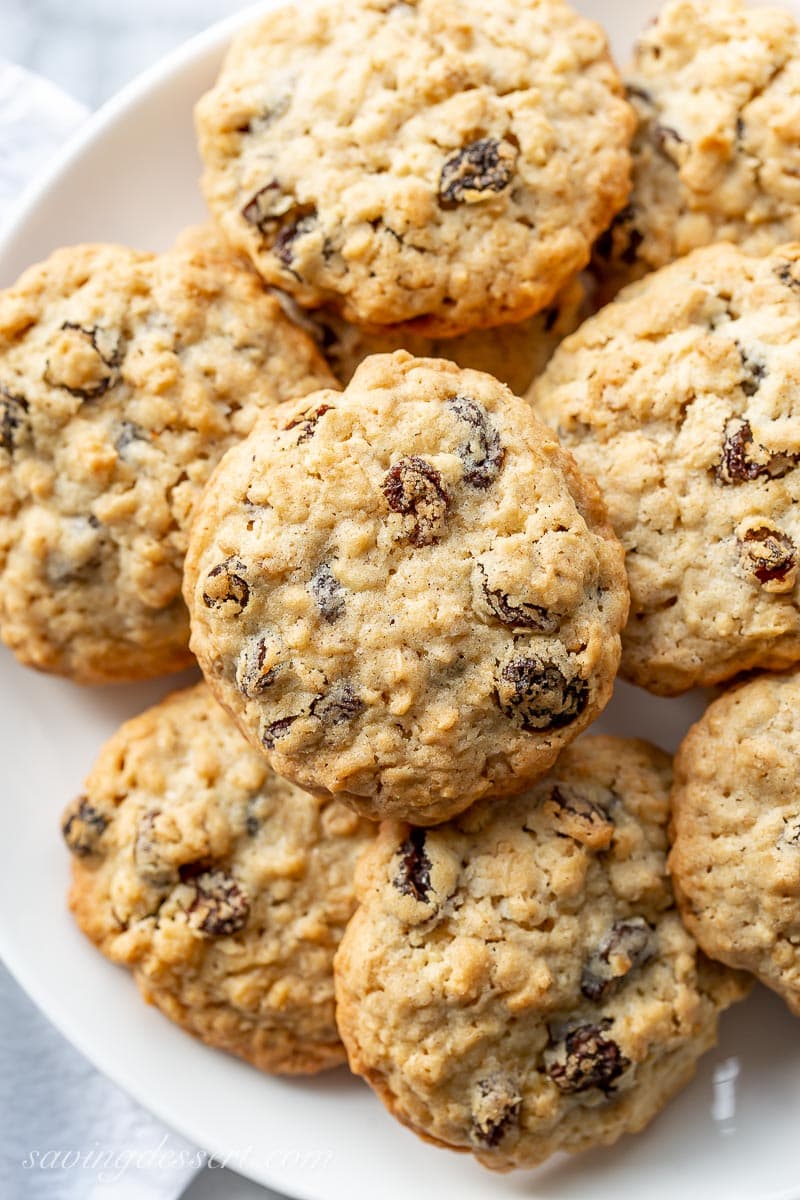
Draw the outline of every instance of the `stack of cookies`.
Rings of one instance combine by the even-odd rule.
[[[760,978],[800,1014],[800,809],[793,780],[800,757],[800,516],[800,151],[800,31],[788,14],[723,0],[673,0],[642,36],[625,86],[599,28],[557,0],[333,0],[302,13],[284,8],[238,36],[196,117],[211,223],[159,256],[101,244],[62,249],[0,296],[0,633],[23,663],[86,683],[152,678],[197,661],[205,679],[125,724],[104,748],[62,827],[75,863],[70,905],[80,926],[108,957],[130,967],[145,997],[185,1029],[271,1073],[314,1072],[345,1061],[417,1135],[503,1170],[615,1140],[648,1124],[714,1042],[720,1013]],[[757,671],[715,699],[672,763],[662,750],[631,738],[584,735],[609,701],[616,674],[665,697]]]

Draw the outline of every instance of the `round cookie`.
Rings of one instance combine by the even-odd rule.
[[[599,26],[577,15],[561,0],[338,0],[307,9],[281,8],[235,38],[214,89],[199,102],[196,112],[206,198],[231,242],[247,252],[265,279],[293,294],[306,308],[332,304],[348,322],[382,325],[412,322],[420,333],[446,336],[524,319],[549,305],[559,290],[589,259],[592,242],[626,201],[630,185],[630,142],[635,122]]]
[[[752,667],[781,668],[800,660],[800,607],[797,580],[800,539],[800,245],[787,246],[764,258],[750,257],[731,245],[704,248],[632,285],[564,342],[532,390],[533,405],[575,455],[580,467],[598,480],[612,524],[626,549],[632,611],[623,638],[622,674],[635,682],[665,696],[723,680]]]
[[[624,284],[700,246],[728,239],[755,254],[767,253],[782,243],[800,239],[800,144],[796,129],[800,100],[800,28],[790,13],[777,9],[745,6],[738,0],[672,0],[640,37],[628,77],[628,95],[640,121],[633,143],[633,188],[629,202],[596,243],[594,261],[606,299]]]
[[[734,967],[746,969],[783,997],[794,1014],[800,1016],[800,802],[797,785],[798,741],[800,737],[800,673],[764,675],[731,690],[712,703],[700,721],[690,731],[678,751],[672,797],[672,846],[669,865],[684,921],[707,954]]]
[[[362,361],[370,355],[404,349],[416,357],[445,358],[463,367],[484,371],[503,382],[517,395],[523,395],[546,365],[560,341],[577,327],[590,310],[586,287],[577,276],[555,298],[547,308],[526,321],[473,332],[455,338],[435,339],[403,329],[379,329],[353,325],[337,315],[333,309],[325,308],[296,315],[314,337],[339,381],[346,386]],[[289,315],[294,315],[295,305]]]
[[[595,718],[610,698],[628,601],[621,548],[607,525],[599,495],[525,404],[490,376],[401,352],[366,359],[343,394],[320,391],[285,413],[265,418],[247,441],[224,457],[202,499],[190,539],[183,590],[192,616],[192,647],[212,689],[279,773],[308,789],[340,796],[367,817],[394,815],[426,825],[445,819],[488,792],[514,793],[548,769],[561,748]]]
[[[251,749],[203,684],[174,695],[122,726],[102,750],[81,794],[64,815],[63,834],[74,856],[70,905],[80,927],[108,958],[130,968],[145,998],[187,1031],[270,1072],[312,1072],[338,1064],[345,1058],[334,1020],[332,957],[355,904],[353,878],[356,859],[373,836],[373,828],[337,801],[320,801],[271,773],[262,756]]]
[[[249,432],[262,410],[334,381],[309,338],[291,323],[254,274],[210,229],[189,232],[173,250],[158,257],[113,245],[81,245],[57,251],[0,295],[0,635],[24,663],[87,683],[145,678],[188,665],[188,616],[180,594],[187,527],[200,491],[222,453]]]
[[[697,1058],[715,1042],[718,1014],[746,990],[742,980],[704,958],[678,919],[666,869],[668,799],[671,774],[669,757],[644,742],[588,736],[564,751],[552,773],[529,792],[498,803],[487,799],[449,824],[427,831],[388,821],[358,867],[357,892],[360,904],[335,957],[337,1019],[352,1069],[365,1077],[393,1114],[426,1140],[474,1154],[485,1166],[501,1170],[535,1165],[556,1151],[588,1149],[642,1128],[693,1074]]]

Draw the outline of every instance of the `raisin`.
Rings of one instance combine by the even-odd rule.
[[[272,250],[281,263],[291,269],[293,254],[292,247],[297,238],[308,232],[316,221],[317,211],[313,205],[299,204],[294,197],[285,193],[278,180],[273,179],[256,193],[244,206],[241,211],[242,217],[260,232],[265,241],[270,242]]]
[[[397,852],[400,859],[399,868],[393,880],[394,887],[402,894],[411,896],[420,903],[428,903],[433,893],[430,874],[432,865],[425,849],[426,830],[418,828],[411,828],[408,836],[401,844]]]
[[[96,852],[99,839],[109,824],[107,818],[92,805],[86,796],[79,796],[69,808],[62,825],[62,833],[69,850],[78,857],[86,857]]]
[[[423,546],[435,543],[443,535],[448,506],[450,501],[439,472],[425,459],[415,454],[401,459],[394,463],[384,478],[382,490],[390,510],[405,515],[404,531],[409,541],[416,546]]]
[[[283,663],[273,663],[267,666],[268,652],[272,651],[272,640],[264,636],[253,639],[243,650],[237,662],[235,674],[236,686],[243,695],[251,699],[262,695],[272,686],[281,670]]]
[[[123,340],[118,333],[98,326],[85,326],[72,322],[63,322],[59,331],[75,336],[88,344],[99,360],[92,366],[96,382],[87,386],[75,386],[63,379],[54,378],[50,359],[45,362],[44,381],[50,386],[63,390],[84,401],[91,401],[101,397],[118,382],[120,365],[124,356]]]
[[[501,710],[508,718],[520,717],[522,730],[530,732],[564,727],[576,719],[585,710],[589,696],[589,684],[576,672],[568,678],[559,665],[549,660],[539,651],[530,655],[514,657],[503,665],[497,678],[496,699]]]
[[[312,702],[310,710],[323,724],[328,726],[340,724],[352,720],[364,710],[365,706],[363,701],[358,697],[349,683],[340,681],[333,685],[327,693],[317,698]]]
[[[204,856],[203,858],[191,860],[180,865],[177,873],[181,882],[186,883],[192,883],[201,875],[214,869],[214,860]]]
[[[633,917],[615,922],[603,937],[596,949],[590,956],[583,969],[581,981],[581,990],[584,996],[593,1001],[604,999],[624,977],[637,967],[653,958],[655,951],[652,927],[641,917]]]
[[[206,580],[206,589],[203,593],[203,602],[209,609],[223,609],[226,616],[239,616],[249,603],[250,589],[243,576],[246,566],[235,556],[230,556],[209,571]]]
[[[630,267],[636,262],[638,250],[644,239],[644,235],[635,226],[636,209],[634,205],[628,204],[617,213],[608,228],[598,238],[595,244],[595,250],[598,256],[607,261],[615,257]]]
[[[438,189],[439,205],[444,208],[451,208],[460,203],[475,203],[488,198],[491,194],[504,191],[512,181],[518,150],[509,140],[485,137],[468,144],[449,157],[442,166]]]
[[[653,131],[654,139],[659,150],[663,153],[668,154],[668,143],[673,142],[676,144],[684,144],[685,140],[674,128],[657,122],[653,127]]]
[[[10,454],[23,443],[29,432],[29,425],[27,415],[29,408],[28,401],[23,397],[12,392],[0,384],[0,448],[5,450]]]
[[[505,458],[505,451],[500,442],[499,435],[489,419],[485,409],[470,397],[457,395],[448,399],[447,404],[457,417],[469,427],[470,433],[467,440],[458,447],[457,453],[464,466],[464,481],[476,488],[485,490],[495,480],[501,469]]]
[[[549,817],[560,836],[570,837],[593,850],[604,850],[609,847],[613,839],[615,828],[614,823],[604,809],[564,784],[555,784],[543,805],[543,812]]]
[[[294,714],[279,719],[264,726],[262,730],[261,740],[266,749],[273,749],[276,743],[288,734],[293,724],[302,714]]]
[[[800,278],[795,272],[795,267],[798,267],[800,264],[787,261],[775,268],[775,274],[779,281],[788,287],[794,290],[800,289]]]
[[[497,1147],[511,1128],[517,1124],[522,1102],[522,1098],[516,1085],[511,1079],[499,1073],[492,1073],[487,1077],[477,1081],[473,1088],[471,1101],[472,1121],[471,1139],[477,1144],[489,1148]]]
[[[260,133],[282,117],[287,112],[291,102],[291,95],[283,95],[275,98],[269,105],[265,105],[248,121],[237,127],[235,131],[240,134],[249,134]]]
[[[272,247],[273,253],[285,267],[291,270],[294,259],[294,243],[301,237],[309,233],[316,223],[317,215],[316,208],[298,207],[295,216],[281,225]]]
[[[114,442],[114,446],[119,456],[124,460],[126,459],[126,451],[131,444],[138,441],[149,441],[147,433],[140,426],[133,422],[128,420],[124,420],[120,423],[119,432]]]
[[[405,244],[403,235],[389,225],[382,216],[381,218],[372,219],[369,223],[375,232],[385,232],[388,236],[392,237],[397,244],[401,246]]]
[[[545,1069],[560,1091],[568,1094],[579,1093],[592,1089],[598,1089],[608,1096],[614,1091],[614,1084],[630,1065],[630,1060],[623,1056],[617,1043],[605,1033],[613,1023],[609,1017],[594,1023],[583,1024],[566,1033],[565,1037],[545,1052]]]
[[[753,396],[758,390],[760,386],[761,380],[765,377],[766,369],[763,364],[746,359],[743,353],[742,355],[743,365],[748,372],[741,381],[740,385],[745,395],[749,397]]]
[[[331,410],[332,405],[322,405],[292,420],[284,427],[286,431],[299,428],[300,432],[296,445],[298,445],[308,440],[313,436],[317,422],[325,413]]]
[[[737,341],[736,346],[739,353],[744,373],[740,386],[746,396],[751,397],[758,391],[762,381],[766,376],[767,372],[765,363],[754,355],[749,355]]]
[[[191,881],[196,895],[187,910],[189,922],[195,929],[210,936],[227,936],[237,932],[246,924],[250,909],[248,897],[242,886],[227,873],[218,869],[203,872]]]
[[[720,461],[715,471],[718,482],[728,484],[733,484],[757,478],[762,472],[763,468],[761,464],[752,461],[747,454],[753,444],[752,429],[746,420],[740,424],[726,429]]]
[[[242,217],[250,224],[258,228],[260,232],[266,233],[290,203],[284,195],[278,181],[273,179],[253,195],[241,210]]]
[[[343,586],[333,573],[328,564],[323,562],[316,569],[312,575],[308,587],[324,620],[329,623],[333,623],[343,615],[345,610],[345,590]]]
[[[161,849],[163,838],[159,836],[156,825],[161,814],[159,810],[147,810],[139,820],[133,848],[133,860],[137,872],[146,883],[159,888],[169,887],[178,880],[177,873],[173,865],[164,859]]]
[[[543,606],[527,603],[514,604],[506,593],[499,589],[491,589],[484,567],[479,562],[478,567],[482,577],[481,586],[482,593],[489,611],[502,623],[511,627],[532,629],[538,632],[550,634],[555,633],[561,622],[561,617]]]
[[[747,572],[754,575],[761,585],[774,584],[785,584],[789,587],[793,586],[796,575],[797,559],[796,548],[791,538],[776,527],[764,525],[750,528],[738,539],[742,564]]]

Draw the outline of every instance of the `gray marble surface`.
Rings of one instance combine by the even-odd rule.
[[[0,0],[0,55],[50,79],[91,108],[97,108],[129,80],[187,38],[232,13],[248,6],[243,0]],[[279,1200],[274,1194],[247,1181],[230,1171],[217,1169],[202,1171],[184,1194],[184,1200]],[[57,1091],[58,1081],[55,1077],[50,1084]]]

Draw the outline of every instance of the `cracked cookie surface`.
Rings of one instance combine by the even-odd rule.
[[[596,716],[610,697],[628,601],[621,548],[608,527],[599,495],[524,403],[490,376],[401,352],[367,358],[343,393],[316,392],[286,413],[265,418],[247,441],[226,456],[206,491],[191,533],[184,592],[192,616],[192,647],[213,690],[279,772],[305,787],[340,796],[372,818],[395,814],[428,825],[466,807],[485,792],[516,792],[547,769],[561,748]]]
[[[629,98],[640,118],[633,144],[633,187],[629,202],[598,241],[593,259],[607,299],[620,286],[698,247],[727,239],[756,254],[767,253],[782,243],[800,239],[800,145],[797,134],[797,114],[800,107],[800,27],[790,13],[773,8],[747,7],[738,0],[680,0],[666,5],[639,40],[627,78]]]
[[[173,696],[123,725],[106,744],[85,784],[84,792],[64,814],[63,835],[74,856],[70,905],[80,927],[108,958],[130,968],[145,998],[193,1035],[271,1072],[311,1072],[339,1064],[345,1058],[334,1020],[332,956],[355,905],[353,875],[356,859],[374,835],[374,829],[337,801],[320,801],[272,774],[262,756],[250,748],[203,683]]]
[[[800,1016],[800,801],[797,786],[797,771],[800,700],[800,674],[796,671],[782,675],[766,675],[745,683],[714,701],[684,740],[677,755],[672,801],[672,847],[669,864],[684,921],[709,956],[752,973],[783,997],[794,1014]]]
[[[726,244],[700,250],[632,285],[563,343],[530,393],[538,414],[554,428],[584,470],[598,480],[613,525],[625,548],[632,609],[623,638],[622,675],[656,692],[674,695],[692,686],[719,683],[749,668],[784,668],[800,660],[800,607],[797,581],[800,546],[800,352],[800,244],[788,245],[763,258],[752,257]]]
[[[497,1169],[536,1165],[555,1151],[588,1149],[642,1128],[693,1074],[697,1058],[715,1042],[718,1013],[747,990],[743,980],[704,957],[678,919],[666,868],[670,759],[647,743],[608,737],[583,737],[563,752],[550,774],[525,794],[498,802],[488,798],[446,825],[427,831],[388,821],[358,866],[358,906],[335,959],[337,1019],[353,1070],[365,1077],[393,1114],[426,1140],[473,1153],[484,1165]]]
[[[24,663],[88,683],[148,677],[189,665],[188,616],[180,594],[187,529],[198,495],[222,452],[249,432],[261,411],[333,380],[306,333],[293,326],[251,270],[210,230],[187,231],[174,249],[157,257],[114,245],[85,245],[59,250],[0,295],[0,635]]]
[[[629,141],[635,124],[601,30],[558,0],[412,0],[349,0],[306,9],[282,8],[234,39],[216,86],[198,103],[197,120],[206,198],[230,240],[250,256],[263,276],[311,308],[328,303],[356,324],[415,323],[420,332],[446,336],[523,319],[548,306],[564,283],[587,263],[592,242],[624,203],[629,189]]]

